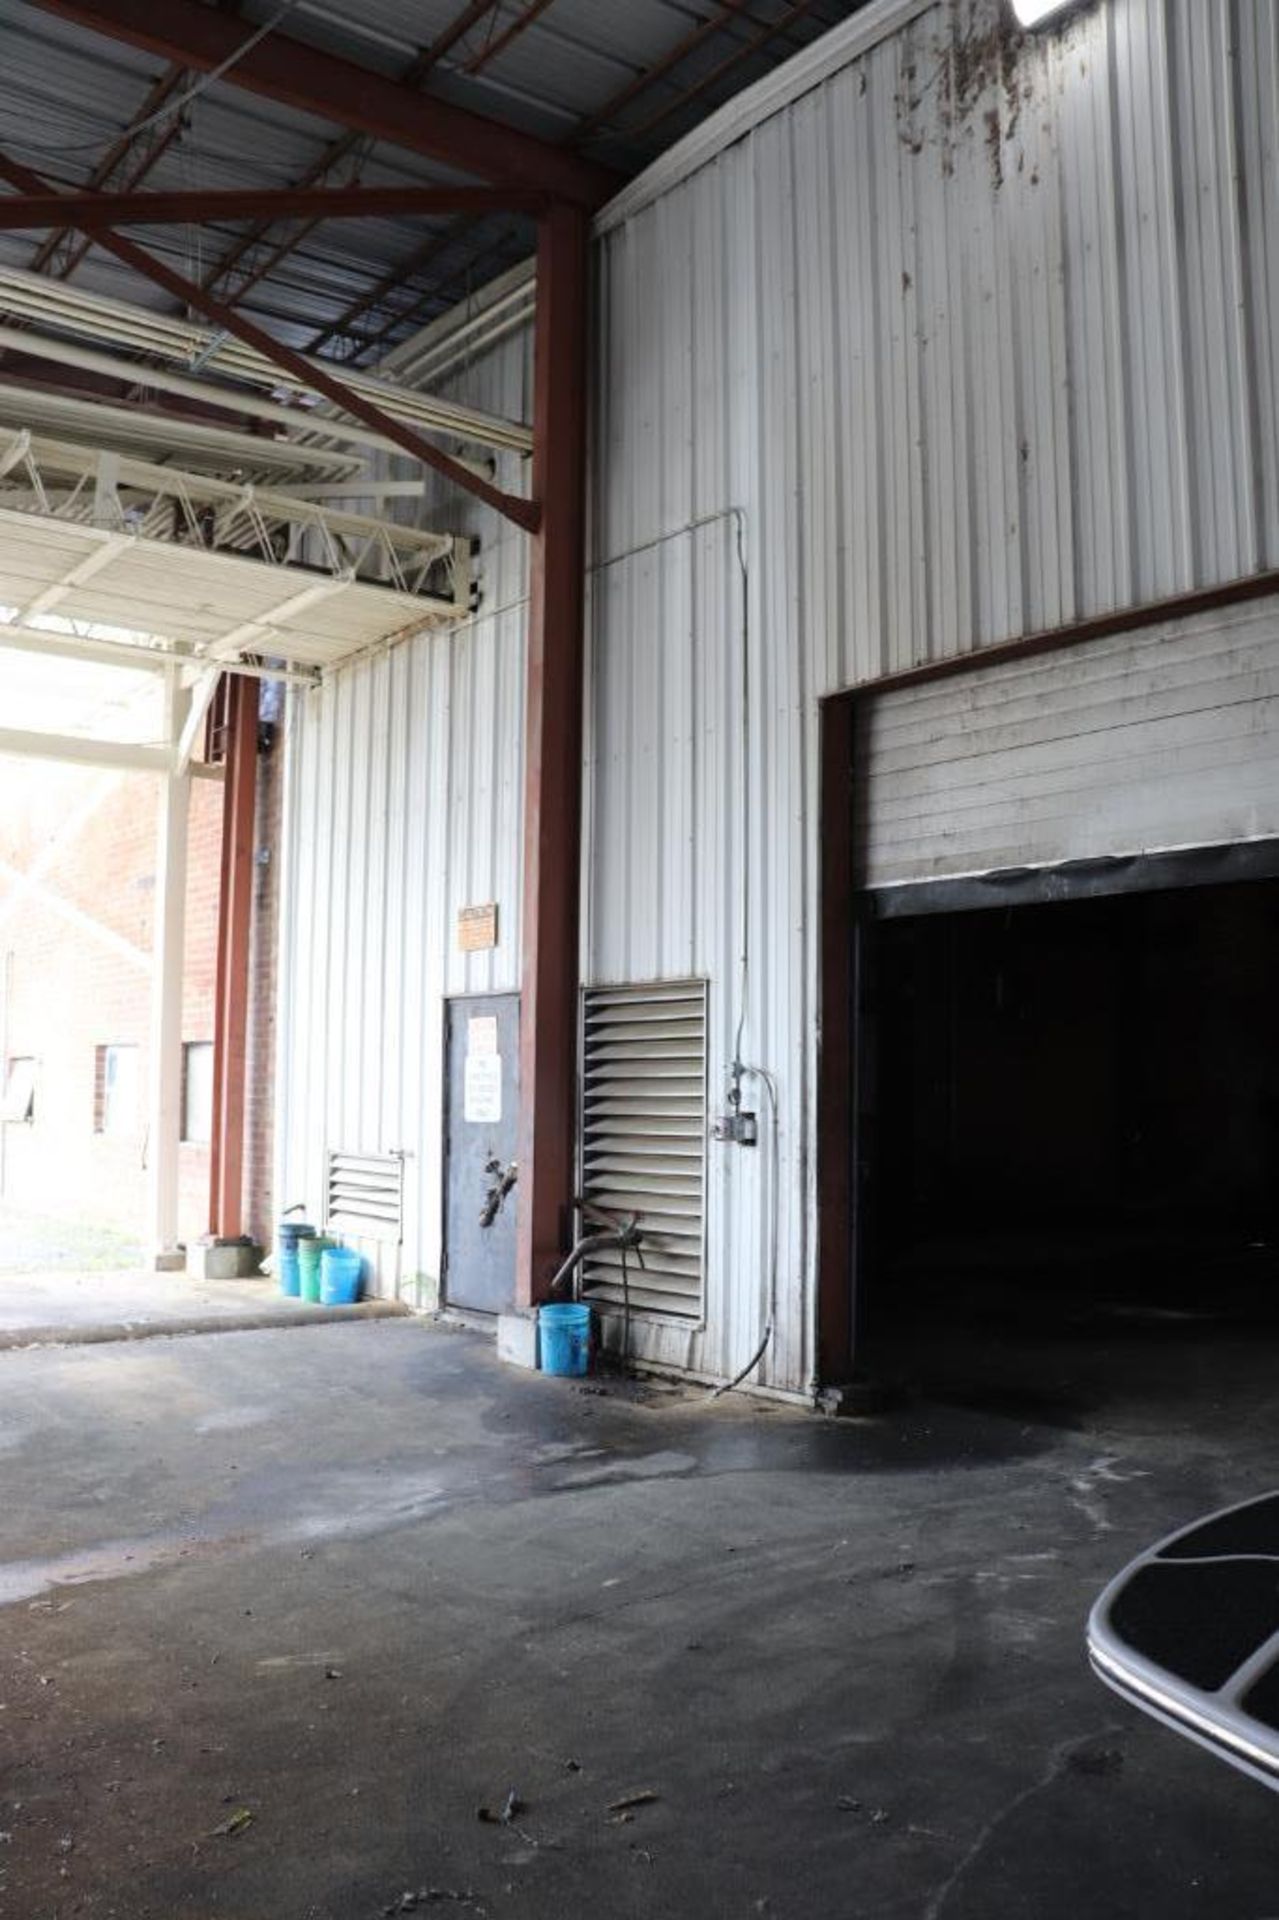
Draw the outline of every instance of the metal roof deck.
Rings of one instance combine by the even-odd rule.
[[[276,17],[280,33],[382,75],[399,76],[429,60],[423,91],[615,170],[619,186],[731,96],[857,10],[864,0],[488,0],[368,0],[368,4],[225,4],[207,10],[236,17],[247,36]],[[106,184],[117,187],[143,173],[147,189],[271,188],[311,180],[413,185],[457,181],[460,172],[384,141],[347,136],[328,119],[171,65],[160,55],[90,30],[35,0],[0,0],[0,147],[60,187],[85,187],[118,142],[127,142]],[[222,272],[250,228],[230,226],[147,230],[145,243],[182,272],[214,282],[280,338],[305,349],[318,339],[331,356],[368,362],[530,251],[532,230],[526,217],[489,214],[480,217],[304,222],[273,226]],[[86,289],[170,311],[165,294],[74,236],[44,261],[41,234],[0,233],[0,263],[57,272],[76,255],[75,277]],[[127,130],[166,84],[158,120],[128,141]],[[199,90],[176,114],[171,110],[194,86]]]

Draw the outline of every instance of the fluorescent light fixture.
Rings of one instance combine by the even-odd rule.
[[[1071,0],[1011,0],[1013,12],[1022,28],[1031,28],[1040,24],[1053,15],[1063,10],[1066,5],[1071,4]]]

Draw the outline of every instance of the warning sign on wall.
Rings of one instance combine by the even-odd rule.
[[[497,947],[497,907],[496,902],[463,907],[458,913],[457,928],[457,945],[462,952],[484,951]]]

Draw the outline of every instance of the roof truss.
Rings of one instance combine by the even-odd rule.
[[[267,360],[313,388],[341,410],[391,438],[405,452],[469,492],[525,531],[535,531],[541,515],[537,502],[506,493],[423,438],[420,433],[330,374],[318,361],[310,361],[192,281],[186,279],[161,260],[111,229],[99,234],[99,243],[127,266],[158,284],[184,305],[194,308],[217,326],[234,335]],[[50,189],[37,173],[0,153],[0,175],[25,193],[46,194]]]
[[[588,209],[599,205],[623,184],[611,170],[434,96],[424,111],[422,92],[410,83],[389,78],[278,31],[246,45],[243,22],[197,0],[168,0],[159,8],[150,0],[40,0],[48,10],[88,28],[203,73],[227,67],[220,80],[442,162],[477,178],[544,192]]]

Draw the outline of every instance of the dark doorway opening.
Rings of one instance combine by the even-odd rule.
[[[858,930],[864,959],[859,1083],[860,1201],[858,1348],[863,1367],[964,1368],[970,1340],[987,1363],[1011,1337],[1078,1341],[1127,1328],[1189,1329],[1223,1321],[1275,1323],[1279,1294],[1279,881],[1260,880],[877,919],[868,913]]]

